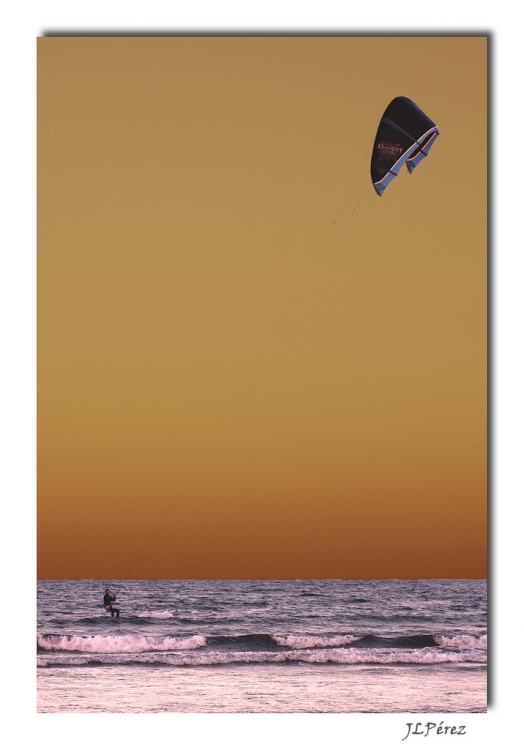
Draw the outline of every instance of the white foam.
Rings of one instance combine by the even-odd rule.
[[[451,637],[441,636],[436,636],[435,639],[439,646],[463,649],[478,649],[487,650],[487,635],[477,637],[466,635],[459,635]]]
[[[485,664],[487,657],[476,652],[445,652],[434,648],[418,649],[389,649],[380,650],[360,648],[347,648],[317,651],[263,652],[254,651],[242,652],[222,652],[162,653],[144,652],[132,654],[117,653],[99,654],[95,656],[74,656],[62,653],[38,656],[38,666],[63,665],[75,665],[86,664],[94,659],[109,664],[124,664],[135,663],[180,666],[204,666],[246,663],[270,663],[299,662],[314,664],[324,664],[333,663],[350,665],[367,664],[421,664],[470,663]]]
[[[343,664],[394,664],[398,663],[413,664],[430,664],[449,663],[482,662],[486,660],[467,653],[454,653],[437,651],[433,648],[410,650],[399,649],[380,651],[369,649],[360,648],[358,649],[346,649],[335,652],[324,651],[320,652],[309,652],[299,658],[304,661],[311,663],[326,663],[331,662]]]
[[[57,651],[76,651],[94,653],[136,653],[152,651],[164,651],[193,649],[202,647],[206,645],[206,639],[201,636],[195,636],[180,639],[167,637],[163,638],[157,638],[149,636],[90,636],[86,637],[80,636],[53,636],[37,635],[37,644],[41,649]]]
[[[359,640],[358,636],[345,635],[330,637],[308,636],[274,636],[275,642],[279,645],[288,647],[294,649],[319,648],[324,648],[337,647],[347,645]]]
[[[150,612],[146,611],[139,614],[138,617],[146,618],[165,619],[173,618],[175,616],[171,612],[167,610],[161,611],[154,611]]]

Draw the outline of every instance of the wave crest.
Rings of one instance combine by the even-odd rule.
[[[71,636],[37,635],[37,649],[45,651],[65,651],[114,654],[159,651],[183,650],[200,648],[206,646],[206,639],[201,636],[194,636],[187,638],[140,636],[129,635],[125,636]]]
[[[487,635],[483,635],[479,637],[464,635],[459,635],[451,637],[441,636],[436,636],[435,639],[439,646],[450,648],[469,649],[476,649],[487,650]]]
[[[423,665],[453,663],[485,664],[486,658],[470,652],[445,652],[433,648],[410,650],[393,649],[380,651],[370,649],[338,648],[340,649],[282,651],[278,652],[250,651],[239,652],[201,651],[181,653],[154,653],[77,655],[60,653],[52,655],[39,655],[37,664],[42,667],[64,665],[77,666],[92,663],[120,665],[129,664],[144,664],[174,666],[205,666],[253,663],[263,664],[299,662],[313,664],[332,664],[351,665],[378,664],[385,665],[404,664]]]

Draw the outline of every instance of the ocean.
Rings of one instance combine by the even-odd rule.
[[[487,589],[486,580],[126,580],[42,580],[38,582],[37,625],[37,711],[43,713],[75,712],[90,713],[398,713],[486,713],[487,701]],[[116,594],[120,617],[112,617],[102,608],[105,588]]]

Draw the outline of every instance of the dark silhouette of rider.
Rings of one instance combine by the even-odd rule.
[[[119,609],[114,607],[113,608],[113,603],[116,599],[116,595],[111,595],[109,588],[106,588],[104,598],[104,607],[107,612],[110,612],[112,617],[116,614],[117,617],[119,617]]]

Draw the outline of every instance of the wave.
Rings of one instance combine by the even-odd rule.
[[[115,622],[131,622],[133,625],[138,624],[150,624],[153,620],[174,619],[175,615],[169,610],[162,611],[144,611],[136,615],[126,615],[119,618],[112,618],[105,610],[102,614],[86,617],[82,617],[74,620],[57,617],[53,618],[50,622],[57,625],[97,625],[97,626]]]
[[[302,592],[298,594],[301,597],[322,597],[326,595],[324,593],[308,592]]]
[[[240,664],[278,664],[291,663],[357,665],[391,665],[395,664],[428,665],[452,663],[468,663],[480,665],[486,663],[486,656],[479,656],[479,652],[450,652],[431,648],[411,650],[387,649],[378,651],[374,649],[338,649],[282,651],[278,653],[263,651],[226,652],[222,651],[203,651],[180,653],[153,653],[78,655],[66,654],[38,655],[38,663],[39,667],[62,666],[82,666],[108,664],[117,666],[132,665],[149,665],[187,667]]]
[[[436,636],[435,639],[438,645],[446,648],[473,649],[487,650],[487,635],[483,635],[478,637],[466,635],[459,635],[457,636],[450,637],[442,636]]]
[[[206,643],[210,646],[221,647],[228,650],[234,649],[251,650],[257,650],[278,649],[279,645],[276,639],[270,634],[261,633],[259,634],[250,634],[231,636],[210,636],[206,637]]]
[[[370,634],[359,638],[354,645],[360,647],[369,647],[367,646],[382,648],[387,646],[401,648],[415,648],[435,647],[438,645],[433,635],[420,635],[402,636],[389,638]]]
[[[58,651],[101,653],[111,653],[115,654],[181,650],[199,648],[206,645],[206,639],[201,636],[193,636],[186,638],[180,638],[126,635],[122,636],[69,636],[43,635],[37,634],[37,651]]]
[[[144,612],[139,614],[138,617],[141,618],[166,619],[169,619],[174,617],[171,611],[166,610],[162,610],[164,611],[160,611]]]
[[[264,632],[239,635],[200,635],[180,636],[100,635],[86,636],[43,634],[37,635],[37,653],[45,659],[38,661],[42,667],[53,663],[84,664],[93,662],[104,663],[107,657],[117,659],[117,663],[126,663],[139,657],[141,663],[183,664],[187,655],[188,664],[209,663],[232,663],[248,661],[297,660],[316,663],[434,663],[464,661],[485,662],[488,636],[455,635],[451,636],[420,634],[406,636],[386,637],[370,634],[359,636],[346,634],[334,635],[271,635]],[[85,658],[64,662],[65,656],[73,654],[89,655]],[[196,651],[205,652],[205,656],[189,653]]]
[[[275,637],[274,639],[278,645],[285,646],[293,649],[310,648],[348,647],[355,648],[391,648],[416,649],[442,647],[460,649],[487,649],[487,635],[477,637],[466,635],[448,637],[428,634],[390,637],[379,636],[371,634],[362,636],[342,635],[329,637],[313,636],[295,636]]]
[[[331,637],[315,636],[276,636],[275,640],[278,645],[294,649],[326,648],[341,647],[358,642],[360,638],[350,635],[340,635]]]

